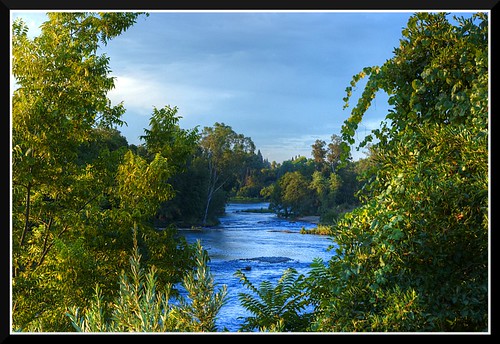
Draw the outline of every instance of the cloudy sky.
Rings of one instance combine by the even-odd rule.
[[[217,122],[231,126],[235,132],[251,138],[264,157],[271,161],[281,162],[298,155],[311,157],[311,146],[316,139],[329,140],[332,134],[340,135],[340,128],[350,113],[350,108],[343,110],[343,98],[353,76],[367,66],[381,65],[393,55],[394,48],[398,46],[402,31],[413,12],[402,11],[198,11],[152,11],[149,17],[139,17],[137,23],[120,36],[110,41],[102,51],[108,55],[116,88],[108,94],[114,105],[122,101],[127,111],[122,119],[129,125],[119,128],[130,144],[140,144],[139,137],[148,126],[153,107],[176,106],[181,117],[180,126],[185,129],[210,126]],[[387,112],[387,97],[381,93],[366,114],[358,130],[358,140],[380,125]],[[21,16],[30,26],[30,34],[39,34],[39,26],[45,19],[43,12],[25,11],[11,11],[11,19]],[[363,153],[353,149],[353,159],[364,157]],[[352,95],[357,99],[361,86]],[[468,16],[467,12],[453,13]]]

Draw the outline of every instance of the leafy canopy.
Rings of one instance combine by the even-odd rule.
[[[348,108],[353,88],[361,78],[368,78],[362,94],[342,128],[344,158],[349,151],[347,143],[353,144],[357,127],[378,91],[387,92],[392,107],[380,129],[374,131],[360,146],[377,139],[372,146],[374,175],[365,189],[367,196],[363,205],[345,216],[334,228],[336,255],[329,261],[327,271],[317,274],[330,282],[327,290],[318,289],[325,297],[320,299],[313,331],[485,331],[488,327],[488,109],[488,19],[486,13],[477,13],[469,18],[455,18],[451,23],[446,13],[416,13],[410,18],[392,58],[381,66],[367,67],[354,77],[344,99]]]

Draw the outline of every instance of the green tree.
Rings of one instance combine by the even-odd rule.
[[[202,222],[205,226],[207,222],[210,205],[216,193],[225,187],[230,190],[233,182],[234,182],[246,157],[250,154],[254,154],[255,146],[251,138],[245,136],[237,133],[229,126],[223,123],[215,123],[213,127],[205,127],[202,133],[201,143],[202,153],[208,164],[208,174],[209,178],[205,209]]]
[[[260,191],[265,184],[264,180],[263,169],[268,168],[268,163],[264,160],[260,151],[258,149],[257,154],[250,152],[244,157],[237,180],[232,192],[231,196],[250,198],[260,198]]]
[[[139,137],[145,141],[144,147],[145,151],[142,155],[150,162],[156,154],[161,154],[168,162],[168,169],[172,171],[171,175],[167,176],[163,183],[167,183],[172,186],[173,193],[177,196],[182,192],[187,192],[180,185],[193,159],[199,144],[200,134],[197,127],[191,130],[182,129],[179,125],[179,121],[181,117],[177,115],[178,109],[177,107],[166,106],[161,109],[154,108],[149,125],[149,129],[144,129],[145,135]],[[168,226],[174,210],[172,208],[190,200],[182,199],[177,200],[173,197],[168,197],[162,201],[155,218],[154,225],[159,225]],[[188,197],[194,197],[193,193],[188,193]]]
[[[163,227],[173,225],[184,227],[199,226],[202,222],[206,206],[206,198],[208,186],[208,170],[206,161],[201,155],[199,146],[196,151],[186,164],[186,169],[172,177],[170,182],[177,195],[172,199],[162,203],[159,213],[155,221],[156,226]],[[217,210],[219,207],[219,199],[216,197],[212,200],[210,210]],[[207,218],[211,219],[215,212],[209,211]]]
[[[311,328],[317,331],[486,331],[488,326],[488,20],[486,13],[478,13],[469,18],[455,18],[455,25],[448,20],[446,13],[416,13],[409,20],[394,56],[380,67],[368,67],[355,76],[347,89],[346,106],[354,86],[362,77],[368,77],[363,93],[342,129],[343,141],[352,144],[357,127],[378,90],[388,93],[392,107],[382,128],[372,132],[378,140],[373,146],[376,153],[376,174],[369,184],[370,193],[361,206],[338,222],[333,234],[338,247],[327,268],[330,284],[317,310],[317,319]],[[361,146],[373,139],[369,136]],[[349,146],[343,144],[346,154]]]
[[[316,164],[318,169],[321,169],[321,167],[324,163],[326,158],[327,150],[325,149],[326,143],[324,140],[317,139],[313,145],[312,146],[312,154],[314,161]]]
[[[167,105],[163,108],[159,109],[155,107],[149,123],[149,129],[144,129],[145,133],[140,138],[145,141],[146,149],[149,155],[149,159],[153,158],[155,154],[159,153],[169,160],[170,164],[175,164],[173,168],[175,172],[185,171],[187,160],[191,158],[199,141],[200,135],[197,128],[190,130],[181,129],[179,125],[179,121],[182,117],[177,115],[178,107],[171,107]]]
[[[134,231],[134,247],[130,259],[130,275],[122,271],[119,278],[119,292],[115,301],[111,303],[107,302],[98,284],[95,285],[95,295],[90,304],[81,311],[79,307],[74,306],[68,307],[67,315],[71,321],[72,325],[77,332],[160,332],[169,331],[176,326],[172,319],[169,301],[171,297],[171,285],[167,285],[165,291],[157,290],[157,278],[156,269],[153,265],[147,273],[141,265],[141,257],[135,236],[137,231]]]
[[[33,268],[41,264],[53,243],[53,239],[68,230],[67,224],[73,222],[70,217],[78,213],[87,200],[77,193],[79,189],[71,188],[75,178],[80,172],[75,162],[79,145],[88,139],[95,124],[109,125],[122,123],[120,117],[124,110],[122,106],[111,107],[106,93],[113,88],[113,79],[107,75],[109,70],[107,57],[95,54],[100,42],[105,43],[132,25],[140,14],[134,13],[122,13],[95,15],[84,13],[48,13],[49,20],[42,25],[42,35],[33,39],[28,38],[26,26],[20,19],[13,24],[12,53],[12,72],[18,86],[12,97],[13,199],[15,212],[14,227],[15,247],[23,248],[30,240],[34,227],[41,231],[41,242],[36,244],[39,248],[29,261],[21,261],[16,258],[14,276],[18,271]],[[56,209],[67,208],[66,215]]]
[[[119,129],[100,126],[93,128],[88,140],[80,144],[78,150],[77,165],[84,166],[88,163],[98,161],[100,155],[107,154],[110,155],[106,158],[114,161],[123,156],[124,152],[128,149],[128,143],[125,137],[120,133]]]
[[[291,215],[298,216],[307,214],[311,211],[312,203],[312,193],[309,187],[309,181],[298,171],[293,172],[288,172],[280,178],[278,182],[281,192],[281,201],[285,211],[284,216],[287,217]]]
[[[276,182],[272,184],[265,187],[261,189],[260,194],[265,200],[269,201],[269,209],[275,213],[279,215],[284,214],[286,217],[285,208],[282,202],[282,191],[279,183]]]
[[[13,322],[15,328],[22,328],[32,321],[37,321],[75,294],[64,295],[65,288],[58,287],[54,281],[63,280],[64,272],[52,270],[68,251],[80,252],[81,244],[78,240],[89,210],[98,204],[112,181],[109,172],[113,164],[118,163],[117,154],[108,155],[111,159],[96,158],[93,164],[82,164],[82,145],[93,139],[97,128],[110,128],[123,123],[120,118],[124,111],[122,104],[113,107],[106,95],[114,86],[113,78],[109,76],[109,59],[104,55],[97,55],[98,47],[119,35],[136,22],[141,13],[77,13],[48,13],[48,19],[42,26],[42,34],[32,39],[28,37],[28,28],[22,20],[16,20],[12,27],[12,74],[17,84],[12,96],[12,238],[13,272]],[[46,323],[56,324],[60,319],[55,311]],[[76,241],[72,244],[66,241],[71,237]],[[93,264],[86,264],[86,269],[90,268]],[[83,287],[83,298],[86,291]],[[75,278],[67,280],[73,282]]]
[[[335,171],[337,166],[339,165],[341,156],[342,154],[342,139],[339,135],[333,134],[331,137],[331,141],[332,142],[328,143],[328,148],[325,155],[326,159],[332,170],[333,171]]]
[[[328,202],[329,194],[330,187],[328,181],[320,171],[314,171],[309,187],[315,194],[316,203],[315,206],[318,212],[322,212],[329,206]]]

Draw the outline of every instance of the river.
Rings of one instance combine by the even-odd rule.
[[[302,228],[310,229],[317,225],[306,222],[284,220],[271,213],[247,212],[252,209],[267,209],[268,203],[254,203],[250,204],[236,203],[231,203],[226,206],[226,214],[220,218],[220,225],[197,231],[186,230],[180,231],[190,243],[200,240],[202,245],[209,253],[210,261],[208,265],[217,286],[216,291],[223,285],[227,286],[227,302],[220,310],[216,324],[219,332],[225,329],[231,332],[237,332],[245,317],[253,315],[240,305],[238,298],[239,293],[250,293],[249,289],[242,284],[234,274],[238,269],[242,270],[254,286],[259,287],[261,282],[266,280],[275,284],[287,268],[293,267],[300,273],[306,275],[314,258],[322,258],[326,263],[334,253],[327,248],[334,243],[328,236],[299,234]]]

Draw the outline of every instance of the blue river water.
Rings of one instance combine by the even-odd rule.
[[[240,305],[238,298],[239,293],[252,293],[234,274],[238,269],[242,270],[253,285],[258,287],[262,281],[276,282],[287,268],[293,267],[300,273],[306,275],[314,258],[322,258],[324,262],[328,261],[335,252],[327,249],[334,244],[330,237],[319,235],[299,234],[302,228],[310,229],[317,226],[307,222],[283,220],[271,213],[261,213],[244,211],[251,209],[267,209],[268,203],[255,203],[249,204],[231,203],[226,206],[226,215],[220,218],[220,225],[197,231],[186,230],[180,231],[190,243],[200,240],[202,245],[207,251],[210,258],[209,267],[215,282],[217,291],[223,285],[227,286],[227,302],[220,310],[216,324],[219,331],[237,332],[246,317],[253,315]]]

